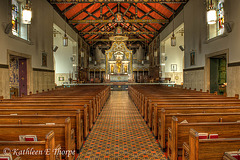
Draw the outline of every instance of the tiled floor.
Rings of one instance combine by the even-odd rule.
[[[82,149],[80,154],[79,159],[159,159],[164,160],[166,159],[163,153],[160,149],[157,143],[146,124],[131,100],[128,96],[128,93],[125,91],[113,91],[110,98],[106,104],[93,129]]]

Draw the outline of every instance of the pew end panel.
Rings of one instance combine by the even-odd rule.
[[[189,146],[185,141],[183,144],[182,156],[182,160],[189,160]]]
[[[193,129],[190,129],[189,140],[189,150],[190,154],[189,159],[202,160],[213,160],[211,159],[218,160],[222,160],[224,153],[230,151],[235,150],[239,150],[240,142],[240,138],[228,138],[208,139],[199,139],[198,132]]]

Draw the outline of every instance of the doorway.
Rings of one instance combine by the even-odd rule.
[[[226,58],[226,54],[221,54],[223,55],[213,56],[215,57],[210,57],[210,92],[212,93],[217,92],[219,96],[220,95],[225,95],[226,93],[227,74],[227,68],[226,66],[227,62]]]
[[[10,55],[10,61],[9,65],[10,69],[9,75],[10,79],[10,98],[13,96],[18,96],[27,95],[27,59],[23,57],[13,56],[15,55]]]

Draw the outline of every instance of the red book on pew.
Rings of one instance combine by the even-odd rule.
[[[0,154],[0,160],[12,160],[12,155],[10,154]]]
[[[218,139],[218,134],[209,134],[209,139]]]
[[[232,154],[230,155],[238,160],[240,160],[240,155],[238,154]]]
[[[32,137],[25,137],[25,141],[34,141],[36,140]]]
[[[199,139],[208,139],[208,133],[198,133]]]
[[[37,136],[35,135],[19,135],[19,141],[37,141]]]

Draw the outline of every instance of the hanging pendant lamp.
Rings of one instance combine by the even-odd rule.
[[[174,47],[176,46],[176,38],[174,34],[174,14],[173,17],[173,33],[171,39],[171,46]]]
[[[22,22],[25,24],[31,24],[32,12],[31,8],[30,7],[29,1],[27,0],[26,3],[26,4],[22,11]]]
[[[63,38],[63,46],[66,47],[68,46],[68,38],[66,33],[66,23],[67,23],[66,19],[65,19],[65,33]],[[66,17],[65,17],[66,18]]]
[[[217,13],[215,9],[213,9],[213,5],[212,0],[211,1],[210,5],[209,3],[210,6],[207,12],[207,20],[208,24],[215,24],[217,19]]]

